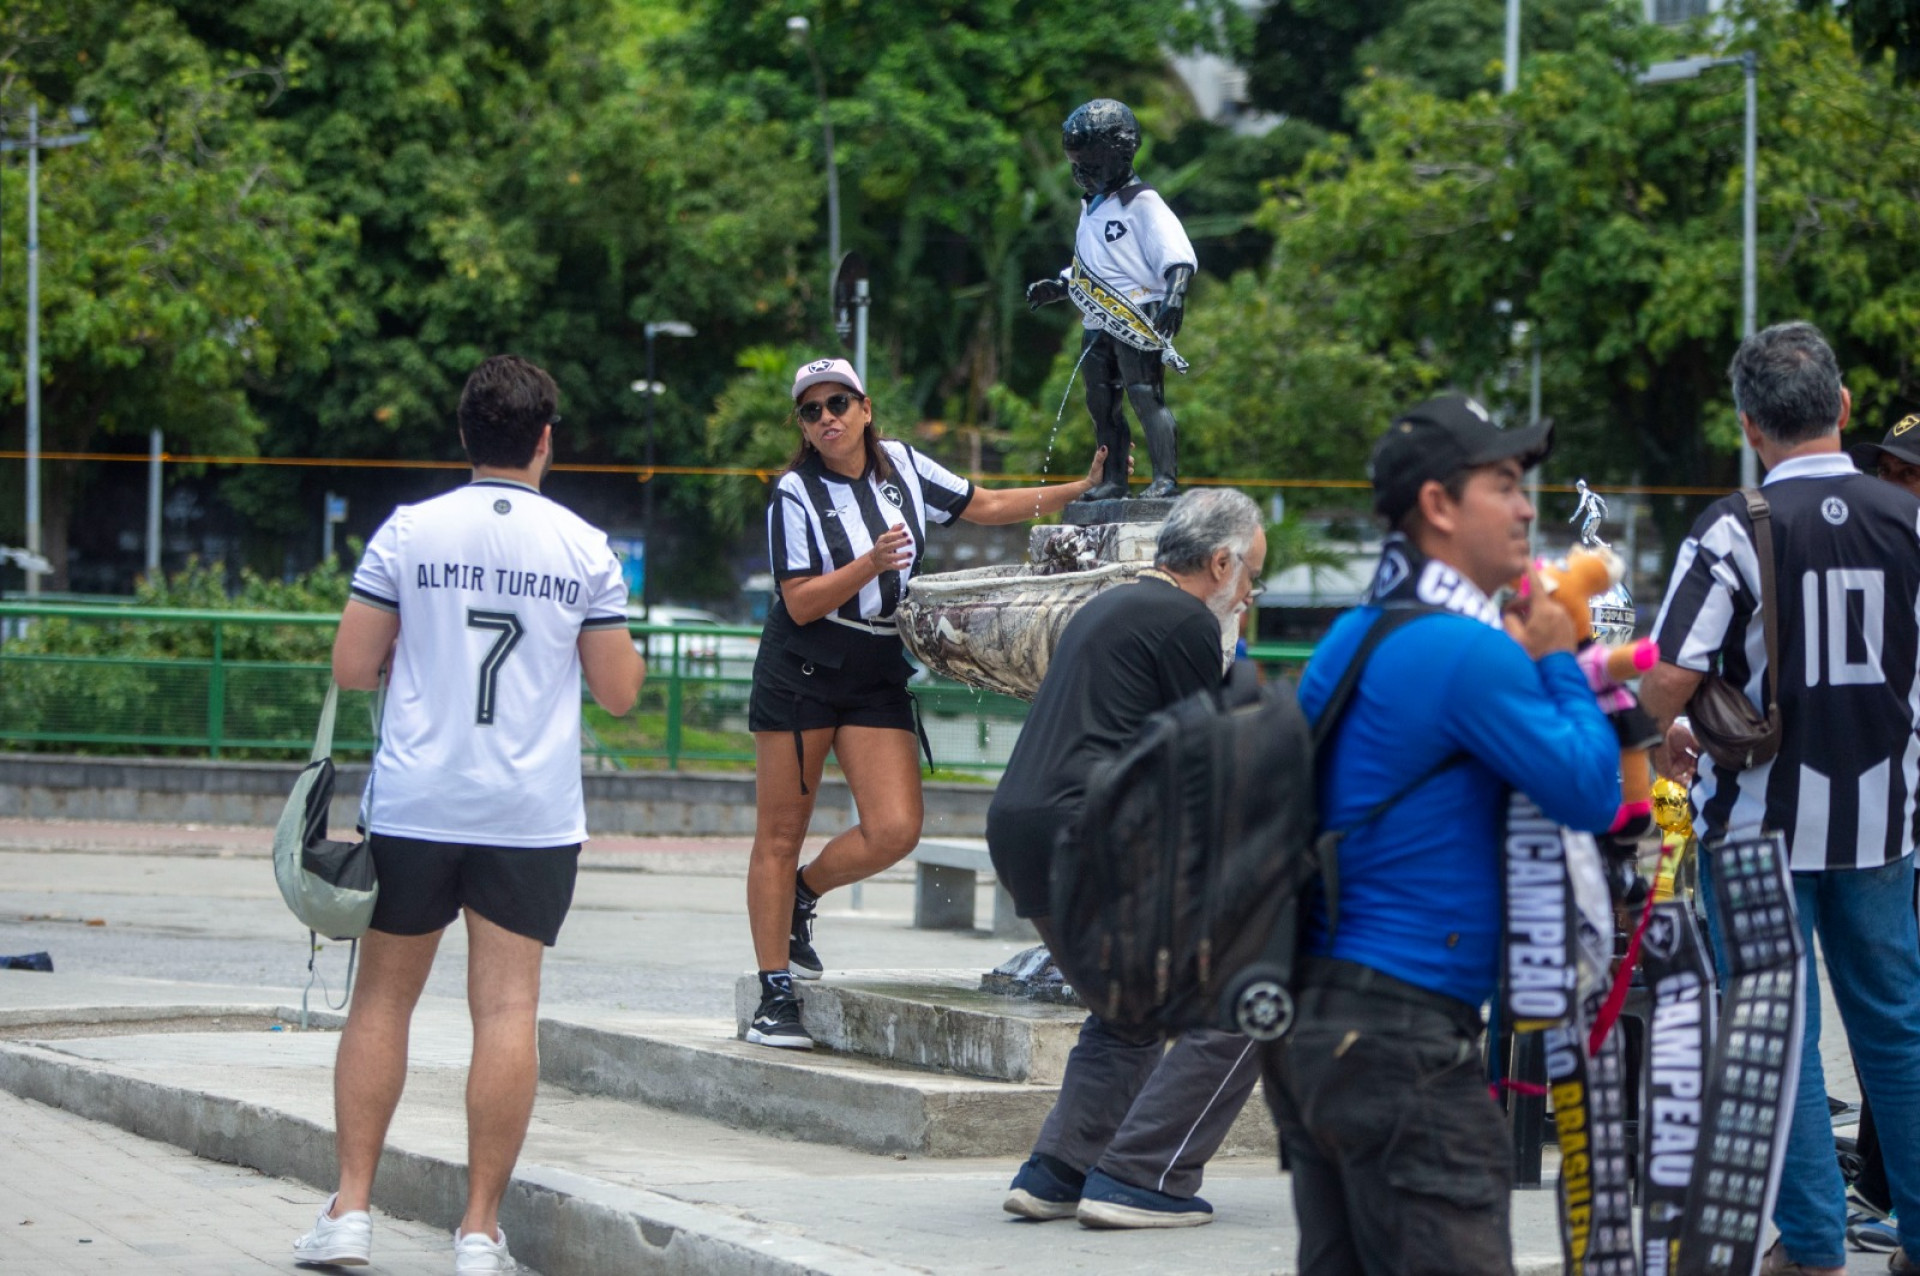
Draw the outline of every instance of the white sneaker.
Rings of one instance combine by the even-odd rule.
[[[297,1239],[293,1247],[295,1263],[305,1265],[364,1266],[370,1262],[371,1244],[371,1218],[367,1211],[349,1211],[336,1218],[328,1217],[338,1198],[335,1193],[323,1207],[312,1230]]]
[[[495,1240],[476,1233],[455,1232],[455,1276],[476,1276],[480,1274],[511,1272],[519,1270],[508,1250],[504,1230],[499,1230]]]

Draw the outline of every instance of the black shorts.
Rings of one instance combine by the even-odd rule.
[[[749,707],[750,732],[799,731],[852,725],[916,731],[913,700],[904,683],[908,667],[899,653],[898,638],[871,640],[873,651],[849,659],[840,669],[805,661],[793,653],[764,645],[756,663]]]
[[[553,947],[573,897],[580,844],[548,848],[511,848],[447,843],[374,833],[368,837],[380,887],[370,927],[388,934],[414,936],[435,933],[453,922],[462,907],[511,932]]]

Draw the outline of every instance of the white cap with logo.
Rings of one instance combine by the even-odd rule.
[[[793,398],[797,401],[807,388],[823,382],[834,382],[846,385],[864,397],[865,393],[864,386],[849,360],[841,358],[814,360],[801,366],[796,373],[792,391]]]

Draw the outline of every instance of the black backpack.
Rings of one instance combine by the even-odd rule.
[[[1195,694],[1147,719],[1131,747],[1091,772],[1081,819],[1060,838],[1050,868],[1055,961],[1092,1013],[1114,1025],[1177,1031],[1199,1026],[1223,1028],[1267,1041],[1283,1035],[1293,1020],[1291,985],[1304,888],[1318,876],[1334,909],[1337,840],[1350,830],[1318,834],[1315,795],[1315,750],[1337,725],[1368,657],[1389,632],[1432,611],[1411,608],[1386,610],[1364,636],[1314,729],[1310,728],[1289,683],[1260,684],[1250,665],[1238,662],[1222,689]],[[1370,822],[1436,772],[1430,772],[1371,810],[1356,827]]]

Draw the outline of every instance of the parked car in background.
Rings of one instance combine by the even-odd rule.
[[[759,634],[750,627],[733,625],[708,610],[668,604],[653,604],[650,616],[637,604],[628,606],[629,619],[642,625],[681,630],[677,640],[683,675],[750,679],[760,643]],[[650,676],[665,675],[675,650],[675,634],[642,631],[635,634],[635,647],[648,659]]]

